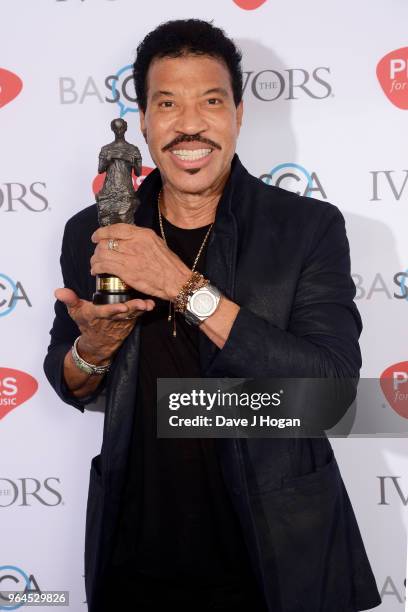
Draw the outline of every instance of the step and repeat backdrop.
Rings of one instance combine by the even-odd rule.
[[[128,123],[127,139],[139,147],[143,157],[143,177],[154,167],[141,133],[131,73],[136,46],[148,31],[167,19],[196,17],[211,20],[232,36],[243,52],[245,117],[237,151],[249,171],[264,181],[338,205],[346,218],[357,304],[364,320],[362,377],[393,379],[393,389],[374,399],[381,411],[408,427],[408,166],[406,144],[408,140],[408,6],[405,0],[314,1],[250,0],[209,0],[205,2],[109,0],[3,0],[0,9],[0,152],[0,590],[69,591],[71,611],[86,612],[83,559],[86,498],[91,457],[100,452],[104,413],[97,407],[82,414],[58,400],[41,370],[53,317],[54,289],[62,285],[59,262],[62,233],[67,218],[93,202],[102,180],[96,175],[100,147],[111,141],[110,120],[121,115]],[[408,438],[386,434],[331,439],[361,529],[383,601],[379,609],[388,612],[405,611],[405,585],[407,554]],[[0,598],[0,610],[9,609]]]

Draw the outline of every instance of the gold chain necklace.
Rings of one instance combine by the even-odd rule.
[[[198,261],[209,235],[213,225],[213,223],[211,223],[198,252],[195,259],[192,267],[190,272],[194,272]],[[162,221],[162,217],[160,209],[160,205],[162,193],[160,189],[157,201],[159,220],[161,234],[166,246],[168,246],[165,235]],[[176,337],[176,320],[174,306],[169,299],[169,308],[168,321],[170,322],[173,316],[173,337]],[[173,308],[173,315],[172,312],[172,306]]]

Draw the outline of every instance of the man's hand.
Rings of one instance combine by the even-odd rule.
[[[116,275],[133,288],[146,294],[168,300],[174,300],[181,288],[191,278],[191,271],[174,252],[170,250],[162,239],[152,229],[128,224],[119,223],[99,228],[92,236],[92,241],[97,244],[94,254],[91,259],[91,275],[106,273]],[[116,239],[118,243],[118,250],[108,250],[108,239]]]
[[[77,346],[79,355],[86,361],[95,365],[105,365],[109,363],[115,353],[132,330],[138,318],[146,311],[152,310],[156,305],[152,299],[134,299],[125,303],[108,305],[95,305],[88,301],[80,299],[72,290],[65,288],[55,290],[55,297],[67,306],[68,312],[79,328],[81,336]],[[93,392],[99,384],[101,377],[88,375],[80,370],[74,363],[72,359],[71,351],[68,351],[64,361],[64,378],[69,389],[78,397],[86,396]]]
[[[146,294],[173,301],[182,287],[191,278],[191,271],[152,229],[126,224],[115,224],[98,229],[92,236],[92,241],[98,244],[91,259],[91,274],[107,273],[115,274],[132,287]],[[223,348],[239,310],[240,306],[222,295],[219,306],[213,314],[203,323],[199,327],[218,348]],[[107,245],[110,238],[118,241],[118,250],[109,250]]]
[[[81,332],[81,337],[78,343],[78,350],[82,358],[96,365],[108,362],[132,330],[138,318],[146,311],[152,310],[156,304],[150,299],[134,299],[122,304],[95,305],[88,301],[80,299],[72,290],[64,288],[55,290],[55,297],[66,304],[70,316],[75,321]]]

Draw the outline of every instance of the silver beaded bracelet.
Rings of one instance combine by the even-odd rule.
[[[79,336],[75,341],[73,346],[71,350],[73,360],[76,366],[82,371],[90,375],[103,375],[109,371],[110,364],[103,366],[96,366],[87,362],[79,356],[77,349],[77,344],[81,336]]]

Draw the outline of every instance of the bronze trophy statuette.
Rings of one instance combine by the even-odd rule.
[[[139,149],[125,140],[124,136],[127,129],[127,122],[120,118],[111,121],[111,128],[115,135],[115,140],[111,143],[102,147],[99,156],[98,174],[106,172],[103,188],[96,194],[96,203],[98,211],[98,219],[100,227],[118,223],[134,224],[134,216],[140,202],[132,183],[132,170],[140,177],[142,166],[142,159]],[[96,291],[93,295],[93,304],[110,304],[124,302],[137,297],[137,292],[116,276],[108,274],[97,274],[96,279]]]

